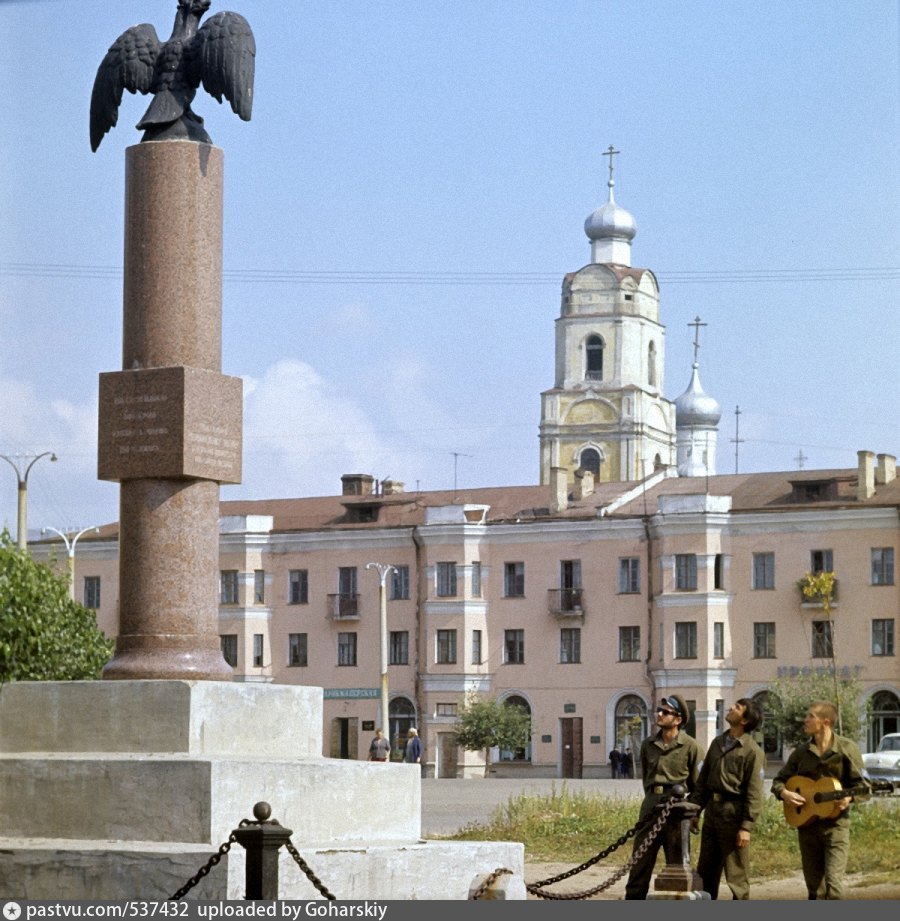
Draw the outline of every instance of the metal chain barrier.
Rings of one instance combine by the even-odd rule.
[[[313,872],[309,866],[299,853],[289,838],[285,843],[285,847],[294,860],[317,890],[327,899],[332,900],[336,900],[336,898],[321,882]]]
[[[221,861],[222,857],[227,854],[233,844],[237,840],[235,834],[232,832],[228,839],[221,845],[216,853],[211,856],[206,864],[178,890],[167,900],[179,900],[188,892]]]
[[[526,883],[526,891],[539,898],[550,900],[583,900],[609,888],[626,874],[646,852],[665,825],[674,803],[678,801],[678,797],[670,797],[663,806],[659,816],[651,827],[647,837],[635,851],[630,859],[606,881],[591,889],[580,892],[563,894],[548,892],[544,887],[576,875],[594,865],[622,846],[651,821],[651,816],[635,825],[607,848],[577,867],[556,876],[533,883]],[[498,868],[491,873],[473,895],[472,899],[479,899],[500,875],[513,873],[507,868]]]

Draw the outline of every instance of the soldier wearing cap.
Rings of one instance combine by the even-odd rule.
[[[683,785],[687,794],[693,793],[703,755],[702,749],[697,741],[682,730],[689,717],[687,703],[681,695],[671,694],[661,700],[656,710],[658,732],[643,741],[640,752],[643,785],[645,793],[640,810],[638,824],[643,828],[635,835],[634,852],[638,851],[647,839],[657,806],[672,795],[672,788],[677,784]],[[646,899],[660,847],[664,846],[664,835],[659,832],[636,863],[632,866],[626,886],[625,900]],[[667,855],[667,859],[674,860],[676,855]]]

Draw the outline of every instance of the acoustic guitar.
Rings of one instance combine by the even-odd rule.
[[[802,807],[783,802],[785,820],[794,828],[806,827],[818,819],[834,819],[841,813],[841,805],[839,801],[852,795],[849,791],[843,790],[840,783],[834,778],[826,776],[815,780],[801,775],[794,775],[786,782],[785,789],[799,794],[807,800]]]

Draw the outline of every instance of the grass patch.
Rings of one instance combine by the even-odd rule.
[[[524,844],[526,861],[569,863],[576,867],[610,846],[635,825],[640,799],[571,792],[564,785],[545,796],[523,795],[512,797],[504,805],[497,807],[486,822],[470,824],[444,840],[516,841]],[[848,872],[895,876],[900,869],[900,797],[874,797],[867,803],[853,807]],[[796,830],[787,825],[781,804],[768,795],[751,841],[751,873],[756,879],[780,879],[800,870],[800,861]],[[629,839],[603,861],[603,866],[619,868],[631,857],[633,838]],[[691,836],[693,864],[699,849],[699,836]]]

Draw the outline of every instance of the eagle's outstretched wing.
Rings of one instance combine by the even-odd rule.
[[[147,94],[150,90],[156,59],[161,45],[153,25],[146,23],[131,27],[112,44],[99,66],[92,91],[90,113],[90,139],[92,151],[96,151],[104,135],[117,124],[119,107],[124,90],[135,93]]]
[[[254,37],[249,24],[242,15],[232,12],[220,12],[209,18],[198,31],[192,43],[190,65],[192,72],[191,84],[198,85],[202,81],[204,89],[221,103],[224,96],[229,102],[234,113],[246,121],[250,121],[252,108],[256,49]]]

